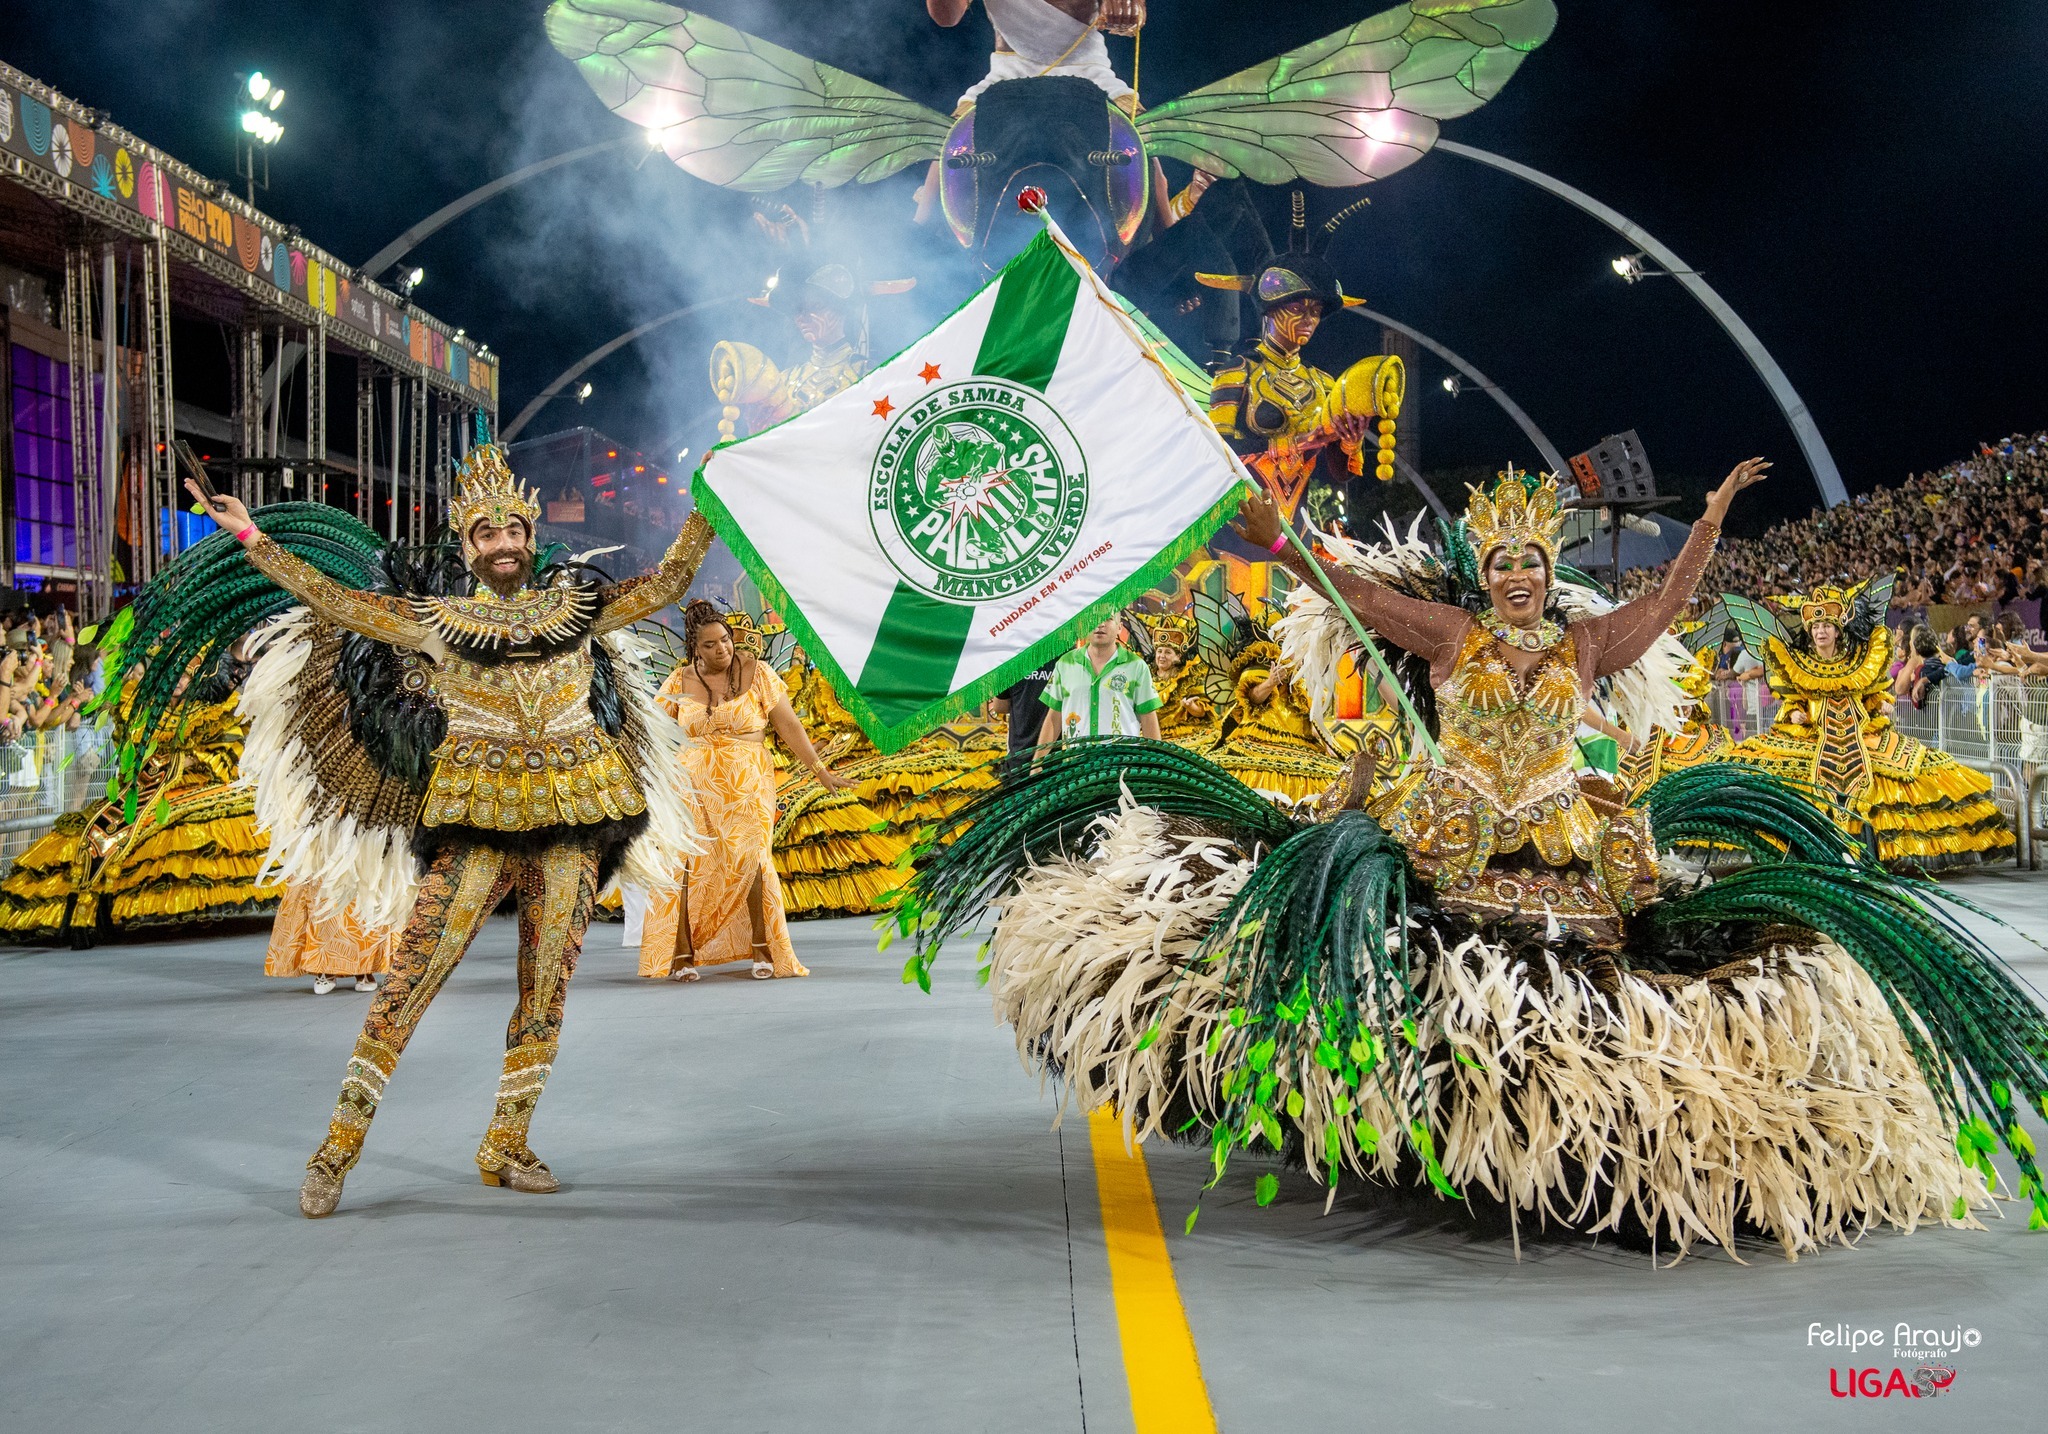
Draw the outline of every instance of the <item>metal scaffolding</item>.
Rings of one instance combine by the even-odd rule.
[[[180,546],[185,499],[177,464],[172,315],[219,325],[230,337],[230,447],[221,484],[253,504],[285,498],[339,503],[381,531],[422,540],[438,523],[454,441],[465,447],[474,414],[496,417],[496,362],[474,343],[250,206],[224,187],[21,72],[0,63],[0,100],[45,106],[64,127],[72,148],[30,148],[22,125],[0,134],[0,261],[48,278],[61,310],[59,347],[66,365],[75,550],[36,570],[44,582],[77,580],[79,609],[88,622],[116,605],[119,588],[151,578]],[[358,382],[355,454],[331,455],[327,407],[336,351],[352,360]],[[0,464],[0,583],[15,580],[12,453]],[[378,378],[390,379],[389,412],[379,411]],[[305,408],[290,388],[302,358]],[[303,417],[303,457],[287,420]],[[435,447],[429,454],[428,410],[432,409]]]

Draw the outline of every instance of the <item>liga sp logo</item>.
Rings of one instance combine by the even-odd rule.
[[[998,601],[1034,589],[1065,562],[1078,540],[1088,507],[1089,479],[1081,446],[1055,408],[1033,389],[1001,379],[979,378],[937,387],[899,413],[882,439],[871,467],[869,512],[874,537],[890,563],[910,587],[956,604]]]

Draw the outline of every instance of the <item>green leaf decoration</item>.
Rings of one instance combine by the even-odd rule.
[[[1967,1218],[1969,1206],[1966,1198],[1958,1196],[1953,1205],[1951,1213],[1954,1220],[1960,1221]]]
[[[978,988],[986,988],[992,976],[992,966],[982,966],[977,969],[976,982]]]
[[[1285,1100],[1285,1109],[1288,1116],[1298,1121],[1301,1117],[1304,1109],[1304,1100],[1299,1090],[1290,1090],[1287,1094]]]
[[[914,952],[903,964],[901,976],[901,984],[908,985],[917,982],[919,961],[917,956]]]
[[[1156,1021],[1145,1033],[1135,1049],[1140,1052],[1148,1050],[1157,1040],[1161,1032],[1161,1026]]]
[[[1487,1068],[1459,1047],[1453,1051],[1456,1061],[1478,1071],[1485,1072]]]
[[[123,805],[123,820],[128,826],[132,826],[136,823],[138,803],[136,791],[131,788],[125,794]]]
[[[1247,1053],[1248,1062],[1254,1070],[1263,1072],[1270,1066],[1276,1049],[1275,1038],[1269,1037],[1254,1044]]]
[[[172,807],[165,796],[159,795],[154,807],[154,819],[159,827],[168,825]]]
[[[1261,1127],[1267,1140],[1276,1151],[1282,1149],[1284,1144],[1284,1135],[1276,1117],[1269,1111],[1261,1110]]]
[[[1188,1214],[1184,1223],[1184,1234],[1191,1234],[1201,1211],[1199,1203]]]
[[[1368,1119],[1360,1118],[1353,1127],[1354,1138],[1362,1154],[1370,1155],[1376,1151],[1382,1135]]]
[[[1262,1208],[1270,1205],[1277,1196],[1279,1185],[1277,1176],[1271,1173],[1260,1174],[1255,1183],[1255,1199],[1258,1206]]]

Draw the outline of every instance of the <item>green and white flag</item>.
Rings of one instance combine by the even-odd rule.
[[[1104,614],[1155,585],[1231,515],[1249,477],[1115,298],[1050,225],[992,281],[930,333],[847,390],[772,429],[714,449],[694,478],[695,501],[823,670],[878,749],[889,753],[1004,688],[1071,645]]]

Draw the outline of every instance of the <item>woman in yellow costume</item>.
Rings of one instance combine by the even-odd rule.
[[[690,859],[678,892],[651,900],[644,922],[640,966],[642,976],[695,980],[703,966],[750,960],[757,979],[808,975],[789,942],[780,884],[770,853],[776,806],[775,764],[765,742],[770,726],[826,787],[840,789],[850,785],[819,758],[795,716],[782,683],[765,661],[738,650],[726,619],[713,604],[699,600],[685,609],[683,643],[687,660],[671,673],[660,694],[692,742],[683,759],[695,793],[703,851]]]
[[[1205,661],[1193,651],[1197,635],[1194,619],[1187,614],[1168,613],[1164,614],[1138,614],[1141,626],[1151,639],[1154,682],[1161,704],[1157,714],[1162,738],[1199,751],[1207,750],[1217,739],[1220,724],[1217,707],[1208,692],[1209,674]]]
[[[1884,624],[1895,574],[1844,589],[1832,587],[1755,602],[1731,593],[1722,598],[1750,650],[1763,658],[1770,687],[1781,703],[1771,728],[1736,745],[1728,756],[1837,799],[1836,820],[1852,836],[1874,835],[1879,859],[1889,865],[1938,869],[2010,854],[2016,840],[1991,796],[1991,780],[1897,730],[1890,719],[1892,636]]]
[[[880,755],[839,700],[829,679],[798,650],[790,666],[790,699],[806,729],[816,734],[822,751],[853,785],[842,793],[823,788],[806,772],[791,770],[778,793],[782,813],[775,835],[777,867],[785,876],[785,893],[790,915],[864,914],[881,911],[908,874],[901,863],[920,833],[998,782],[996,763],[1005,751],[1004,732],[975,717],[964,717],[940,727],[893,755]]]
[[[236,784],[244,732],[231,688],[240,676],[231,662],[222,672],[193,684],[189,673],[176,689],[182,701],[167,713],[127,774],[117,777],[109,796],[62,818],[21,856],[0,886],[0,937],[29,943],[67,939],[75,948],[144,928],[262,916],[276,907],[283,887],[255,883],[269,846],[254,821],[252,793]],[[131,678],[121,704],[124,719],[136,684]]]
[[[1309,696],[1264,624],[1257,621],[1235,593],[1218,593],[1198,586],[1190,596],[1211,700],[1221,718],[1218,741],[1205,755],[1252,789],[1296,802],[1325,792],[1344,767],[1318,729],[1311,712]]]
[[[1674,679],[1691,704],[1681,725],[1674,730],[1654,726],[1631,746],[1625,745],[1617,779],[1625,791],[1633,795],[1645,791],[1665,774],[1726,757],[1734,741],[1726,729],[1713,721],[1708,701],[1713,689],[1713,635],[1722,631],[1718,625],[1695,621],[1676,624],[1672,631],[1691,651],[1691,660]],[[1704,648],[1693,645],[1703,637],[1707,639]]]

